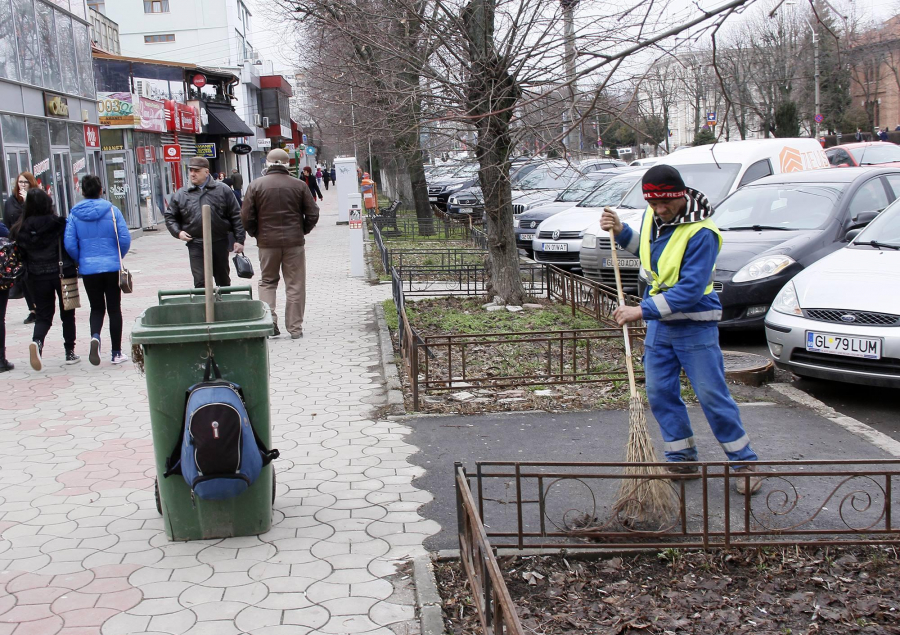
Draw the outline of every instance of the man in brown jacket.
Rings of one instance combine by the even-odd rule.
[[[305,183],[289,174],[289,156],[283,149],[273,149],[266,157],[266,175],[253,181],[244,193],[241,216],[245,230],[257,239],[261,271],[259,298],[270,306],[275,324],[274,336],[280,335],[276,311],[276,293],[281,274],[285,278],[286,296],[284,323],[293,340],[302,337],[305,305],[305,235],[311,232],[319,219],[319,208]]]

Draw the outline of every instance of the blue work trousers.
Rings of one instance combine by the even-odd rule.
[[[683,368],[696,394],[714,435],[731,461],[756,461],[758,457],[750,446],[749,438],[743,427],[738,407],[731,395],[725,379],[723,358],[718,339],[718,330],[716,322],[699,322],[692,324],[672,325],[651,319],[648,323],[644,360],[646,387],[650,409],[660,426],[663,439],[666,459],[670,461],[697,460],[697,450],[687,409],[681,397],[680,373]]]

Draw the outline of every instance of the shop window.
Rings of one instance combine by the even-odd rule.
[[[19,59],[19,71],[20,81],[38,86],[42,86],[40,55],[37,25],[35,18],[33,0],[13,0]]]
[[[28,143],[28,135],[26,129],[26,123],[24,117],[9,115],[0,115],[0,129],[2,129],[3,140],[6,145],[24,145]]]
[[[41,66],[43,73],[43,84],[45,88],[58,91],[62,91],[62,81],[60,71],[59,51],[57,45],[56,29],[54,19],[54,12],[52,8],[42,2],[37,2],[36,7],[39,41],[42,57]]]
[[[79,83],[73,32],[72,21],[69,16],[56,12],[55,18],[57,29],[59,52],[61,64],[63,90],[70,94],[79,94]]]
[[[32,163],[31,170],[41,187],[52,195],[53,178],[51,169],[50,152],[50,138],[47,121],[38,119],[27,119],[27,130]]]
[[[50,138],[51,146],[58,147],[64,146],[67,147],[69,146],[68,132],[67,125],[64,121],[53,121],[49,121],[50,129]]]
[[[162,43],[175,42],[175,34],[164,34],[162,35],[145,35],[144,38],[145,43]]]
[[[144,0],[144,12],[148,14],[155,13],[169,13],[169,0]]]
[[[19,80],[15,41],[15,25],[13,19],[13,10],[10,0],[0,0],[0,77],[16,80]]]

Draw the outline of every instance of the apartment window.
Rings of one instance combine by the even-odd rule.
[[[169,13],[169,0],[144,0],[144,13]]]
[[[144,36],[145,43],[162,43],[175,42],[175,34],[164,34],[162,35],[148,35]]]

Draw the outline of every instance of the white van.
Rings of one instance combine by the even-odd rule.
[[[740,187],[769,175],[816,169],[831,168],[830,164],[820,144],[813,138],[780,138],[736,141],[688,148],[661,158],[656,165],[671,165],[678,169],[688,187],[703,192],[714,206]],[[587,276],[607,284],[615,284],[608,233],[600,231],[598,220],[585,231],[580,253],[582,269]],[[636,291],[638,272],[638,256],[619,250],[619,256],[624,285],[632,292]],[[639,182],[622,200],[621,207],[645,210],[647,205]],[[639,230],[643,215],[639,214],[626,221],[634,229]]]

